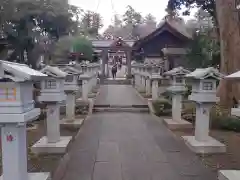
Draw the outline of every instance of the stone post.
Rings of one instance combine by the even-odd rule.
[[[150,95],[151,93],[151,80],[149,76],[146,78],[146,95]]]
[[[157,100],[158,98],[158,79],[153,79],[152,82],[152,100]]]
[[[1,129],[2,151],[3,176],[3,180],[26,180],[28,179],[27,166],[27,159],[26,131],[27,131],[25,123],[17,125],[18,124],[7,124],[3,127]]]
[[[127,76],[128,78],[131,77],[131,51],[129,50],[130,51],[126,51],[126,55],[127,67]]]
[[[60,126],[59,122],[60,118],[60,104],[58,103],[47,104],[47,137],[48,143],[55,143],[59,141],[60,141]]]
[[[74,120],[75,116],[75,92],[67,92],[66,101],[66,116],[68,120]]]
[[[82,99],[83,101],[87,101],[88,99],[88,90],[89,92],[88,88],[89,90],[88,85],[88,80],[83,80],[82,87]]]
[[[209,115],[211,107],[210,106],[197,104],[196,107],[196,114],[195,131],[195,136],[196,140],[201,142],[208,141],[209,137]]]
[[[172,99],[172,118],[174,121],[178,121],[181,120],[182,104],[182,94],[173,94]]]

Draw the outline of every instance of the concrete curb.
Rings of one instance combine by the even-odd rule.
[[[138,91],[134,86],[133,88],[138,96],[146,103],[147,103],[148,99],[144,98]]]
[[[68,162],[70,161],[70,157],[69,153],[66,153],[63,157],[58,165],[57,169],[52,173],[52,178],[50,179],[55,180],[59,180],[63,179],[64,176],[67,169]]]
[[[150,113],[150,114],[155,115],[155,110],[152,104],[152,99],[148,99],[148,105]]]

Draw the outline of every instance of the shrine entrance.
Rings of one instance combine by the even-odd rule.
[[[130,45],[120,38],[118,38],[118,39],[111,42],[108,47],[105,47],[102,51],[102,63],[101,72],[102,78],[107,78],[109,74],[109,69],[113,64],[118,63],[125,66],[127,68],[126,72],[126,76],[127,78],[131,77],[131,55],[132,49]]]

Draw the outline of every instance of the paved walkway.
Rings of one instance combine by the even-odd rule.
[[[182,141],[174,137],[172,133],[166,129],[159,119],[148,114],[126,113],[95,113],[85,123],[81,130],[79,135],[73,145],[70,152],[71,159],[68,165],[66,173],[63,180],[216,180],[216,174],[205,168],[197,156],[196,156],[186,147]],[[128,99],[133,93],[128,86],[118,90],[120,102],[123,103],[125,99],[127,104],[135,98]],[[115,91],[115,87],[111,86],[107,87],[103,86],[101,90],[104,102],[110,103],[112,94],[108,91]],[[113,98],[113,103],[117,103],[117,99]],[[135,103],[138,103],[142,100],[138,99]]]
[[[97,97],[95,104],[98,105],[140,105],[144,105],[147,103],[143,101],[136,92],[131,85],[104,85],[100,87],[100,93]]]

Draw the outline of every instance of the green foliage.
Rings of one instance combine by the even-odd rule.
[[[194,102],[186,101],[183,103],[182,116],[182,118],[192,123],[196,122],[195,121],[196,111],[196,106]]]
[[[212,124],[213,128],[215,128],[224,130],[229,131],[240,132],[240,119],[236,117],[228,116],[223,116],[219,117],[212,119]]]
[[[62,36],[64,37],[60,37],[58,41],[55,43],[53,53],[52,51],[53,56],[66,58],[70,52],[74,41],[75,39],[75,37],[73,36]]]
[[[82,28],[81,30],[82,34],[91,36],[96,37],[99,35],[99,31],[103,26],[103,22],[102,18],[100,14],[92,11],[89,11],[85,12],[81,21],[81,28]]]
[[[136,11],[135,10],[132,6],[128,5],[130,6],[127,6],[127,9],[123,16],[123,22],[124,20],[125,24],[136,25],[141,24],[143,20],[143,19],[140,13]]]
[[[216,25],[218,24],[217,21],[216,9],[215,0],[168,0],[167,10],[168,9],[172,11],[176,11],[178,10],[187,9],[182,13],[185,15],[189,15],[192,8],[197,7],[202,9],[210,14],[214,21]]]
[[[83,36],[79,36],[78,38],[77,36],[73,42],[72,48],[74,53],[76,53],[81,54],[81,55],[83,59],[92,60],[94,51],[93,52],[93,47],[91,42]]]
[[[158,116],[166,116],[171,115],[172,107],[171,103],[166,99],[158,99],[160,100],[153,101],[152,104],[155,111],[155,114]]]
[[[188,68],[195,69],[201,67],[201,68],[205,68],[211,66],[218,66],[220,63],[220,47],[218,43],[214,40],[209,38],[206,34],[202,34],[200,33],[195,35],[192,42],[191,43],[190,48],[186,56]]]
[[[27,64],[31,65],[34,68],[36,68],[36,61],[40,55],[40,52],[47,48],[43,46],[47,44],[49,45],[64,35],[74,32],[72,28],[77,26],[77,24],[72,18],[76,13],[78,8],[74,8],[73,6],[69,6],[61,2],[42,0],[20,1],[5,0],[0,2],[0,31],[4,38],[6,39],[13,50],[13,52],[7,60],[16,60],[21,63],[25,63],[24,53],[27,52]],[[44,36],[45,40],[42,40]]]

